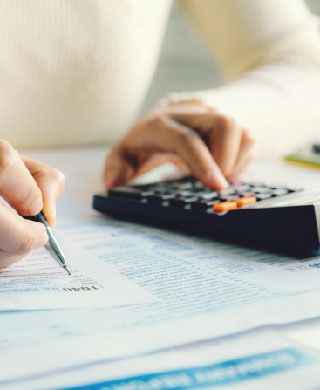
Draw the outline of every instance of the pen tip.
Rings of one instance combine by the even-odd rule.
[[[70,276],[71,274],[71,273],[69,269],[68,270],[67,266],[63,266],[63,267]]]

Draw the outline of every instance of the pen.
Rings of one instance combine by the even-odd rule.
[[[35,216],[25,217],[27,219],[35,222],[39,222],[43,223],[46,229],[47,234],[49,238],[49,241],[46,247],[53,256],[58,263],[60,265],[64,268],[69,275],[71,275],[70,271],[67,267],[65,257],[63,252],[50,226],[43,213],[41,212]]]

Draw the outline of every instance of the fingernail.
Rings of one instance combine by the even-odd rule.
[[[51,203],[45,202],[43,210],[45,216],[50,225],[52,226],[55,224],[56,220],[56,207],[55,203]]]
[[[37,244],[35,249],[39,249],[43,247],[47,244],[49,239],[47,234],[48,233],[44,232]]]
[[[56,221],[56,208],[52,208],[51,211],[51,224],[54,225],[55,225]]]
[[[228,188],[228,183],[219,169],[216,168],[210,172],[209,176],[209,180],[212,186],[217,189],[224,189]]]
[[[48,219],[49,217],[49,223],[53,226],[56,222],[56,209],[57,208],[53,207],[49,209],[49,214]]]
[[[105,189],[108,190],[113,187],[117,186],[119,179],[118,175],[113,174],[115,175],[110,175],[106,178],[105,183]]]
[[[223,188],[224,189],[228,188],[229,185],[227,181],[222,174],[221,174],[219,178],[221,185]]]
[[[112,180],[108,179],[106,181],[105,179],[104,187],[105,185],[105,190],[108,191],[111,187],[111,181]]]
[[[50,210],[45,213],[46,218],[48,222],[51,225],[49,226],[53,226],[56,222],[56,215],[55,211],[54,211],[50,209]]]
[[[41,198],[37,198],[32,205],[31,204],[30,211],[31,215],[35,215],[39,213],[42,209],[43,207],[43,203]]]

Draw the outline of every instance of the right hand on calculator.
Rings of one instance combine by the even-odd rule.
[[[228,186],[226,179],[235,179],[247,166],[253,158],[253,140],[246,130],[241,127],[233,120],[224,115],[217,112],[201,103],[181,102],[158,109],[150,113],[136,123],[123,139],[113,149],[107,160],[105,170],[105,185],[106,189],[126,184],[136,177],[166,162],[173,162],[184,171],[191,174],[209,188],[216,190],[220,190]]]
[[[46,165],[19,155],[15,149],[6,141],[0,139],[0,195],[14,210],[11,209],[4,204],[0,202],[0,268],[5,267],[21,258],[30,251],[42,247],[47,243],[48,239],[45,228],[43,224],[26,220],[21,216],[32,216],[38,214],[42,209],[50,224],[55,223],[55,217],[56,201],[64,189],[64,175],[59,171]]]

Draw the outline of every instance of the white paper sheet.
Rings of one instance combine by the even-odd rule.
[[[205,388],[248,390],[268,390],[272,388],[284,390],[300,390],[304,388],[310,389],[320,385],[320,351],[305,348],[273,332],[267,331],[259,331],[215,341],[209,341],[171,349],[159,353],[151,354],[133,359],[126,359],[88,366],[58,374],[45,376],[35,380],[25,381],[6,386],[6,390],[47,390],[51,389],[72,390],[144,390],[148,389],[167,390],[179,389],[181,390]]]
[[[126,278],[156,298],[158,302],[113,308],[42,313],[13,313],[0,317],[4,332],[0,332],[0,345],[6,345],[6,354],[0,354],[0,362],[4,372],[3,379],[24,377],[94,362],[98,360],[118,358],[161,349],[190,342],[217,337],[254,328],[259,326],[292,322],[320,315],[320,259],[291,259],[194,238],[103,218],[96,218],[79,222],[59,224],[58,237],[65,237],[104,265],[113,267]],[[17,369],[14,364],[17,354],[27,363]],[[27,359],[32,354],[33,360]]]
[[[20,261],[7,268],[0,270],[0,310],[21,310],[54,309],[84,307],[105,307],[109,306],[153,302],[154,298],[143,289],[119,274],[114,268],[97,260],[89,254],[83,251],[62,235],[60,240],[65,252],[71,272],[71,276],[56,262],[47,249],[43,248],[33,252]]]

